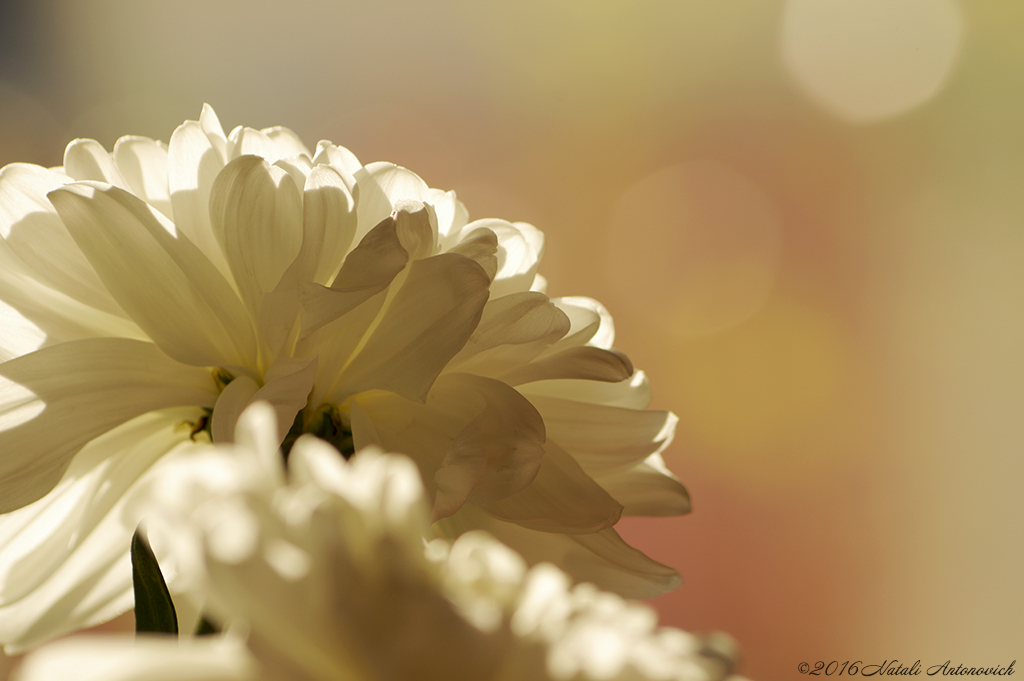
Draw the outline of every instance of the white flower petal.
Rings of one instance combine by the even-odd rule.
[[[172,209],[177,229],[186,235],[214,264],[225,276],[230,278],[229,268],[213,231],[210,216],[210,195],[215,179],[226,163],[223,134],[219,137],[209,134],[206,129],[212,125],[209,116],[216,118],[211,109],[204,107],[203,114],[207,121],[187,121],[177,128],[171,136],[168,149],[168,181],[171,197]]]
[[[497,237],[490,229],[480,228],[469,233],[458,243],[452,246],[447,252],[461,254],[477,262],[485,271],[492,282],[497,274]]]
[[[106,290],[92,267],[77,246],[47,198],[48,192],[64,185],[68,179],[50,170],[28,164],[12,164],[0,170],[0,235],[4,236],[5,244],[24,263],[20,266],[8,259],[8,266],[23,271],[50,287],[76,300],[106,313],[123,316],[124,313]]]
[[[241,292],[255,314],[262,294],[274,290],[283,275],[299,253],[303,237],[302,196],[288,173],[255,156],[242,156],[229,163],[215,180],[210,201],[210,212],[213,228]]]
[[[354,200],[342,174],[334,166],[320,165],[314,167],[309,174],[304,187],[303,204],[304,235],[302,249],[297,262],[309,262],[296,275],[296,279],[323,284],[331,282],[336,275],[354,238],[357,223]]]
[[[438,223],[438,236],[441,249],[445,252],[457,244],[459,234],[468,222],[468,213],[464,205],[457,199],[454,191],[444,191],[437,189],[430,189],[427,201],[433,206],[436,212]]]
[[[133,195],[112,187],[84,183],[66,186],[51,192],[50,198],[76,241],[112,295],[140,326],[168,355],[185,363],[200,366],[244,365],[253,363],[255,342],[250,321],[231,288],[199,250],[183,235],[174,233],[174,225]]]
[[[270,165],[282,157],[276,144],[264,132],[248,127],[238,126],[231,131],[228,137],[228,159],[234,160],[245,155],[253,155],[265,159]]]
[[[645,373],[637,369],[629,380],[618,383],[597,383],[589,381],[571,379],[546,381],[519,386],[517,389],[525,395],[551,397],[591,404],[599,404],[638,410],[645,409],[651,402],[651,390]]]
[[[448,370],[468,371],[482,375],[493,376],[530,361],[553,342],[566,334],[571,326],[567,316],[544,295],[533,292],[518,292],[496,299],[492,297],[485,306],[480,322],[464,347],[448,366]]]
[[[218,636],[178,640],[158,637],[140,638],[89,635],[72,638],[53,644],[26,657],[16,676],[17,681],[52,681],[56,679],[74,679],[78,681],[195,681],[254,681],[264,677],[257,672],[253,659],[240,641],[228,640]]]
[[[462,233],[467,234],[478,228],[487,228],[494,232],[498,238],[497,261],[498,268],[492,288],[492,296],[499,297],[512,293],[529,290],[534,280],[539,262],[544,246],[543,233],[527,223],[512,223],[497,219],[484,219],[471,222],[463,228]]]
[[[394,219],[389,216],[363,237],[358,246],[349,253],[329,289],[314,283],[300,286],[300,295],[303,337],[307,337],[325,325],[350,312],[373,296],[387,288],[408,263],[408,255],[399,240]],[[336,341],[332,340],[331,345],[336,345]]]
[[[201,129],[220,154],[223,159],[227,159],[227,139],[222,125],[215,111],[208,103],[204,103],[198,123]]]
[[[41,497],[56,485],[74,454],[88,441],[132,418],[153,410],[178,406],[212,406],[216,393],[212,376],[206,370],[185,366],[170,359],[151,344],[127,339],[84,339],[46,348],[0,365],[0,447],[5,454],[0,463],[0,513],[24,506]]]
[[[215,443],[229,443],[234,441],[235,430],[238,419],[244,410],[251,402],[253,397],[259,389],[258,384],[251,378],[247,376],[239,376],[234,379],[222,390],[215,403],[211,417],[210,430],[211,439]]]
[[[309,150],[301,140],[298,135],[288,128],[281,126],[275,126],[261,130],[261,131],[273,144],[279,158],[287,158],[303,155],[307,157],[313,157]]]
[[[551,351],[584,344],[605,349],[611,349],[614,342],[614,324],[611,316],[605,307],[597,301],[586,297],[564,297],[551,300],[568,315],[572,327],[567,334]]]
[[[278,454],[278,446],[286,431],[281,431],[278,425],[279,418],[273,406],[265,402],[255,402],[244,411],[238,421],[235,432],[235,440],[241,448],[255,453],[257,460],[263,465],[262,474],[268,474],[273,483],[279,485],[283,482],[281,460]]]
[[[434,518],[450,515],[459,509],[467,499],[486,504],[518,494],[533,481],[543,467],[545,432],[543,420],[533,407],[514,390],[500,382],[468,374],[446,374],[437,381],[426,404],[431,410],[446,412],[456,419],[472,415],[471,420],[458,430],[433,478],[436,494],[433,511]],[[509,514],[521,510],[514,499],[507,504]],[[439,414],[435,421],[441,423],[442,419]]]
[[[265,385],[256,392],[251,401],[263,401],[270,404],[276,415],[279,441],[283,439],[291,427],[297,413],[306,406],[308,397],[311,392],[317,368],[317,357],[310,359],[282,358],[267,372]]]
[[[0,328],[4,329],[0,339],[0,363],[13,358],[39,349],[47,340],[47,334],[38,326],[23,315],[15,308],[7,304],[0,296]]]
[[[448,534],[460,534],[467,529],[482,527],[525,558],[532,565],[544,562],[553,563],[570,575],[574,581],[589,582],[629,599],[644,599],[653,598],[678,587],[682,581],[677,571],[653,560],[626,544],[612,527],[595,533],[571,534],[540,532],[493,518],[483,518],[483,511],[467,507],[451,518],[443,520],[436,524]]]
[[[354,174],[363,166],[354,154],[346,148],[332,143],[326,140],[320,140],[317,145],[317,151],[313,159],[313,165],[330,164],[345,172],[349,178],[349,184],[350,190],[355,183]]]
[[[98,141],[90,139],[77,139],[69,143],[64,153],[64,170],[68,176],[77,181],[98,181],[113,185],[128,191],[129,187],[110,155]]]
[[[55,490],[37,502],[0,517],[0,636],[8,645],[9,651],[104,621],[131,607],[131,570],[127,558],[131,537],[141,518],[130,501],[133,491],[153,472],[152,465],[177,446],[192,447],[179,425],[182,415],[173,413],[143,415],[109,432],[86,445],[76,457]]]
[[[114,148],[113,157],[131,192],[151,205],[168,218],[173,219],[168,176],[168,152],[165,146],[149,138],[133,136],[125,136],[118,140]]]
[[[396,223],[396,232],[403,247],[409,255],[410,260],[424,258],[433,254],[436,248],[437,234],[436,217],[433,213],[432,207],[418,201],[400,199],[395,201],[394,214],[394,219]]]
[[[430,196],[427,184],[413,172],[391,163],[376,162],[358,170],[353,174],[357,182],[355,194],[358,219],[356,239],[361,239],[366,232],[391,214],[398,200],[412,200],[426,203]]]
[[[502,520],[540,531],[569,533],[594,532],[609,528],[617,522],[623,510],[622,506],[583,471],[578,463],[562,449],[552,442],[545,444],[540,468],[532,482],[523,489],[505,498],[480,504],[487,512]]]
[[[672,412],[627,409],[531,395],[527,396],[544,418],[549,438],[570,452],[589,475],[607,475],[630,468],[654,453],[661,451],[670,444],[678,419]]]
[[[90,337],[123,337],[150,340],[134,322],[122,316],[115,316],[99,311],[46,286],[22,271],[24,266],[9,249],[0,244],[0,297],[11,310],[14,317],[23,319],[43,334],[42,344],[29,350],[28,346],[39,340],[37,334],[26,327],[24,336],[16,330],[16,322],[11,320],[8,333],[1,342],[7,352],[12,353],[5,360],[45,345],[51,345],[69,340]]]
[[[478,322],[488,295],[489,280],[480,266],[467,258],[452,253],[411,262],[407,279],[390,304],[364,347],[338,377],[331,401],[342,402],[348,395],[376,388],[389,390],[414,400],[423,401],[434,380],[452,357],[461,349]]]
[[[689,495],[680,481],[667,469],[660,454],[656,452],[642,462],[625,471],[605,476],[595,476],[595,480],[599,484],[624,507],[623,514],[633,516],[663,516],[680,515],[690,512],[691,506]]]
[[[589,346],[582,346],[567,349],[516,367],[500,374],[497,378],[511,385],[516,386],[530,382],[557,379],[579,379],[606,382],[620,382],[628,379],[633,373],[632,364],[626,356],[617,352]]]

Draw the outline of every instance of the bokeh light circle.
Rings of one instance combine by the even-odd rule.
[[[783,63],[802,91],[824,108],[851,123],[870,123],[901,114],[928,101],[944,86],[954,65],[963,34],[963,16],[955,0],[788,0],[784,6],[781,30],[781,47]]]
[[[781,251],[777,212],[760,188],[731,168],[715,160],[694,160],[654,172],[628,188],[618,201],[612,215],[607,246],[608,271],[616,274],[616,292],[653,324],[681,339],[723,331],[751,317],[763,304],[775,281]]]

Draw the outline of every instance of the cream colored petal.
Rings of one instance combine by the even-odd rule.
[[[227,139],[224,129],[215,111],[208,103],[204,103],[198,122],[202,130],[218,150],[222,156],[226,157]]]
[[[153,464],[177,447],[193,447],[180,425],[183,415],[199,413],[199,409],[178,413],[148,414],[135,419],[90,442],[80,451],[57,487],[41,500],[0,518],[0,640],[11,648],[23,648],[77,629],[95,625],[131,607],[131,573],[126,554],[140,517],[128,498],[152,471]]]
[[[468,212],[462,202],[457,199],[454,191],[444,191],[437,189],[429,189],[427,202],[433,206],[436,212],[438,223],[438,236],[440,249],[443,253],[455,245],[462,230],[468,222]]]
[[[449,249],[448,251],[466,256],[480,264],[487,274],[489,279],[493,281],[497,272],[497,237],[490,229],[481,228],[472,231],[463,239]]]
[[[170,219],[173,217],[168,179],[168,152],[164,146],[148,137],[125,136],[118,140],[114,148],[113,157],[130,190]]]
[[[627,469],[669,446],[678,420],[672,412],[635,410],[576,402],[554,398],[528,395],[529,399],[543,416],[547,427],[549,440],[557,443],[571,453],[587,473],[593,476],[604,475]]]
[[[570,347],[584,344],[605,349],[611,349],[614,343],[614,324],[611,316],[605,307],[597,301],[587,297],[564,297],[552,299],[569,317],[571,324],[570,330],[560,342],[551,348],[551,353]]]
[[[637,369],[630,379],[617,383],[597,383],[590,381],[572,379],[554,380],[528,384],[516,388],[528,397],[550,397],[590,404],[598,404],[637,410],[645,409],[651,401],[651,390],[645,373]]]
[[[335,389],[336,380],[344,367],[350,364],[354,354],[362,345],[368,331],[377,319],[389,293],[389,289],[385,289],[363,302],[333,321],[325,325],[299,341],[294,352],[298,356],[318,355],[318,375],[314,383],[314,392],[311,398],[311,405],[319,405],[326,402]]]
[[[299,287],[282,280],[277,289],[267,293],[262,298],[257,316],[257,333],[260,345],[260,367],[273,364],[279,356],[290,356],[298,338],[299,330],[300,294]]]
[[[50,198],[71,234],[116,300],[167,355],[185,363],[200,366],[252,365],[255,353],[255,338],[246,313],[229,285],[186,236],[174,233],[174,226],[145,203],[127,192],[111,187],[81,183],[63,187],[50,193]]]
[[[228,136],[228,151],[227,158],[231,161],[245,155],[252,155],[260,157],[271,164],[281,158],[277,146],[264,132],[248,127],[236,126]]]
[[[433,509],[434,519],[456,512],[468,498],[482,504],[490,504],[522,493],[543,468],[545,433],[543,420],[534,408],[514,390],[500,382],[468,374],[447,374],[438,379],[426,405],[433,411],[447,412],[450,416],[446,420],[439,415],[432,420],[439,425],[471,416],[467,424],[459,428],[433,478],[433,484],[436,494]],[[501,507],[507,513],[515,514],[522,510],[516,498]],[[549,466],[549,476],[557,477],[562,471],[558,461]]]
[[[437,236],[436,218],[431,207],[421,202],[403,199],[399,199],[394,202],[394,218],[396,225],[396,233],[402,246],[409,255],[410,260],[428,257],[435,252]],[[465,257],[471,257],[468,253]]]
[[[110,153],[106,151],[100,143],[91,139],[77,139],[69,143],[64,153],[64,169],[68,176],[77,181],[96,181],[111,184],[125,190],[130,190],[128,184],[117,167]]]
[[[9,332],[1,342],[8,355],[5,360],[29,351],[29,346],[38,342],[32,349],[69,340],[101,336],[106,337],[124,337],[145,340],[149,339],[135,323],[123,316],[116,316],[97,310],[44,285],[24,272],[23,264],[4,244],[0,242],[0,298],[5,304]],[[13,330],[20,324],[31,325],[23,328],[24,333]]]
[[[552,442],[545,444],[540,468],[532,482],[523,489],[503,499],[481,503],[485,510],[499,519],[533,529],[548,532],[577,533],[596,532],[610,527],[618,521],[624,508],[582,470],[569,454]]]
[[[267,372],[265,385],[252,397],[252,402],[263,401],[273,407],[277,421],[278,445],[289,431],[297,413],[306,406],[313,384],[317,368],[317,358],[310,359],[290,358],[282,358]]]
[[[288,173],[255,156],[242,156],[229,163],[217,177],[211,194],[210,213],[214,230],[240,290],[255,316],[262,294],[274,290],[282,276],[298,255],[303,239],[302,195]]]
[[[22,598],[45,580],[65,559],[67,552],[75,550],[116,503],[127,487],[154,461],[185,438],[185,433],[174,429],[177,419],[163,414],[148,414],[137,418],[101,436],[84,447],[75,458],[57,486],[45,497],[18,510],[0,516],[0,605],[7,605]]]
[[[68,232],[60,217],[47,198],[47,192],[65,185],[67,179],[57,173],[40,167],[27,164],[12,164],[0,170],[0,231],[6,246],[22,263],[6,259],[7,269],[14,269],[28,274],[54,290],[89,306],[113,315],[124,316],[124,312],[111,297],[97,275]]]
[[[322,140],[318,142],[316,154],[313,159],[314,165],[329,164],[344,172],[348,180],[348,184],[350,191],[354,186],[355,182],[354,175],[362,166],[354,154],[346,148],[334,144],[326,140]]]
[[[126,636],[105,636],[89,635],[64,640],[33,652],[22,662],[14,681],[53,681],[57,679],[74,679],[78,681],[238,681],[267,681],[258,671],[255,662],[241,641],[226,641],[221,637],[205,637],[179,640],[159,637],[133,639]]]
[[[525,223],[512,223],[497,219],[474,220],[462,229],[463,236],[479,228],[487,228],[494,232],[498,238],[497,261],[498,268],[492,288],[492,297],[501,297],[511,293],[529,290],[533,282],[544,246],[542,232]]]
[[[387,288],[408,263],[408,254],[401,245],[396,229],[396,221],[389,216],[363,237],[358,246],[349,253],[329,288],[314,284],[300,287],[300,296],[303,337],[307,337],[316,330],[346,314],[373,296]]]
[[[567,316],[545,296],[534,292],[520,292],[497,298],[491,298],[485,306],[480,322],[464,347],[448,366],[448,370],[457,370],[489,376],[496,376],[512,367],[517,367],[530,361],[554,341],[566,334],[570,325]]]
[[[273,165],[286,171],[291,177],[296,186],[300,188],[304,187],[309,174],[312,170],[313,166],[309,158],[303,155],[278,159]]]
[[[653,598],[678,587],[682,580],[677,571],[653,560],[627,544],[612,527],[595,533],[569,534],[537,531],[496,519],[479,508],[467,505],[457,515],[440,520],[435,526],[446,536],[453,538],[471,530],[484,529],[521,555],[529,564],[552,563],[568,573],[574,581],[592,583],[601,589],[610,590],[628,599],[644,599]]]
[[[689,495],[679,480],[667,469],[660,454],[656,453],[627,470],[595,478],[597,482],[624,507],[623,515],[638,516],[667,516],[680,515],[690,512],[691,507]]]
[[[529,290],[546,294],[548,291],[548,283],[546,278],[542,275],[538,273],[535,277],[533,282]]]
[[[413,172],[391,163],[377,162],[357,170],[354,174],[357,184],[353,194],[356,201],[358,220],[356,239],[360,239],[366,232],[391,214],[398,200],[411,200],[423,203],[429,201],[430,193],[426,183]]]
[[[354,210],[354,200],[343,177],[337,169],[328,165],[319,165],[312,168],[305,181],[303,196],[303,238],[301,250],[292,267],[292,275],[296,281],[313,282],[326,285],[332,281],[340,268],[354,236],[356,227],[356,216]]]
[[[187,121],[177,128],[170,138],[168,153],[168,181],[175,224],[213,263],[230,280],[230,270],[212,230],[209,208],[211,191],[216,177],[226,163],[224,138],[206,132],[212,125],[206,111],[216,120],[211,108],[204,107],[205,122]]]
[[[497,378],[513,386],[538,381],[560,379],[580,379],[605,382],[620,382],[628,379],[633,374],[633,367],[628,358],[621,353],[594,347],[585,346],[568,349],[551,354],[501,373]]]
[[[130,419],[153,410],[179,406],[213,406],[217,388],[209,371],[184,365],[170,359],[151,344],[133,340],[104,338],[73,341],[40,350],[0,365],[0,447],[4,454],[0,462],[0,513],[23,507],[41,497],[56,485],[75,453],[90,440]]]
[[[388,307],[363,348],[339,376],[332,398],[339,404],[348,395],[375,388],[390,390],[411,399],[423,401],[434,380],[448,362],[462,347],[477,325],[488,296],[489,280],[480,266],[467,258],[453,254],[442,254],[411,263],[407,279]]]
[[[251,402],[253,397],[259,389],[258,384],[251,378],[247,376],[238,376],[225,387],[217,398],[211,417],[211,438],[214,443],[230,443],[234,441],[236,425],[240,416],[244,410]]]
[[[3,330],[0,340],[0,362],[4,362],[18,356],[32,352],[42,347],[47,340],[47,333],[40,327],[22,314],[15,308],[5,302],[0,297],[0,326]]]
[[[263,134],[273,143],[279,158],[288,158],[302,155],[311,158],[312,154],[296,133],[286,127],[280,126],[275,126],[259,131]]]

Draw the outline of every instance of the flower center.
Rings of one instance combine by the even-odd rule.
[[[292,425],[281,446],[281,450],[286,464],[293,444],[303,433],[309,433],[328,442],[336,448],[347,461],[355,452],[352,431],[345,423],[337,407],[330,404],[323,404],[313,412],[308,422],[304,424],[303,409],[297,413]]]

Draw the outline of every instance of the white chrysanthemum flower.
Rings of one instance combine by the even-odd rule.
[[[60,169],[14,163],[0,171],[0,374],[0,512],[0,559],[0,640],[14,648],[105,619],[132,606],[126,553],[137,519],[123,502],[126,494],[157,473],[161,461],[187,455],[193,437],[229,442],[237,416],[256,399],[273,404],[286,449],[300,433],[316,433],[347,455],[371,443],[412,456],[427,487],[436,530],[449,537],[484,528],[534,562],[550,559],[580,578],[630,597],[651,597],[678,585],[678,574],[626,545],[612,527],[621,514],[670,515],[688,511],[688,496],[659,456],[674,432],[674,415],[648,409],[647,379],[614,350],[611,318],[597,302],[583,298],[548,299],[536,271],[544,239],[532,226],[491,219],[471,222],[453,193],[432,189],[409,170],[381,162],[363,166],[345,149],[323,141],[312,154],[289,130],[237,128],[227,135],[209,106],[198,120],[182,124],[166,143],[125,136],[110,154],[92,139],[71,142]]]
[[[531,568],[516,553],[483,532],[468,532],[451,544],[439,538],[425,547],[428,513],[417,468],[408,458],[368,450],[346,463],[330,445],[305,435],[294,444],[287,477],[273,446],[274,415],[260,403],[242,414],[239,445],[222,447],[168,467],[147,498],[155,506],[150,531],[177,545],[177,555],[191,557],[181,569],[193,577],[195,593],[208,596],[208,611],[229,627],[227,635],[203,640],[130,642],[83,637],[42,649],[25,661],[21,681],[74,677],[80,679],[250,679],[300,681],[434,679],[455,680],[666,680],[709,681],[727,678],[736,655],[728,647],[677,630],[657,628],[653,610],[584,584],[573,587],[565,574],[546,562]]]

